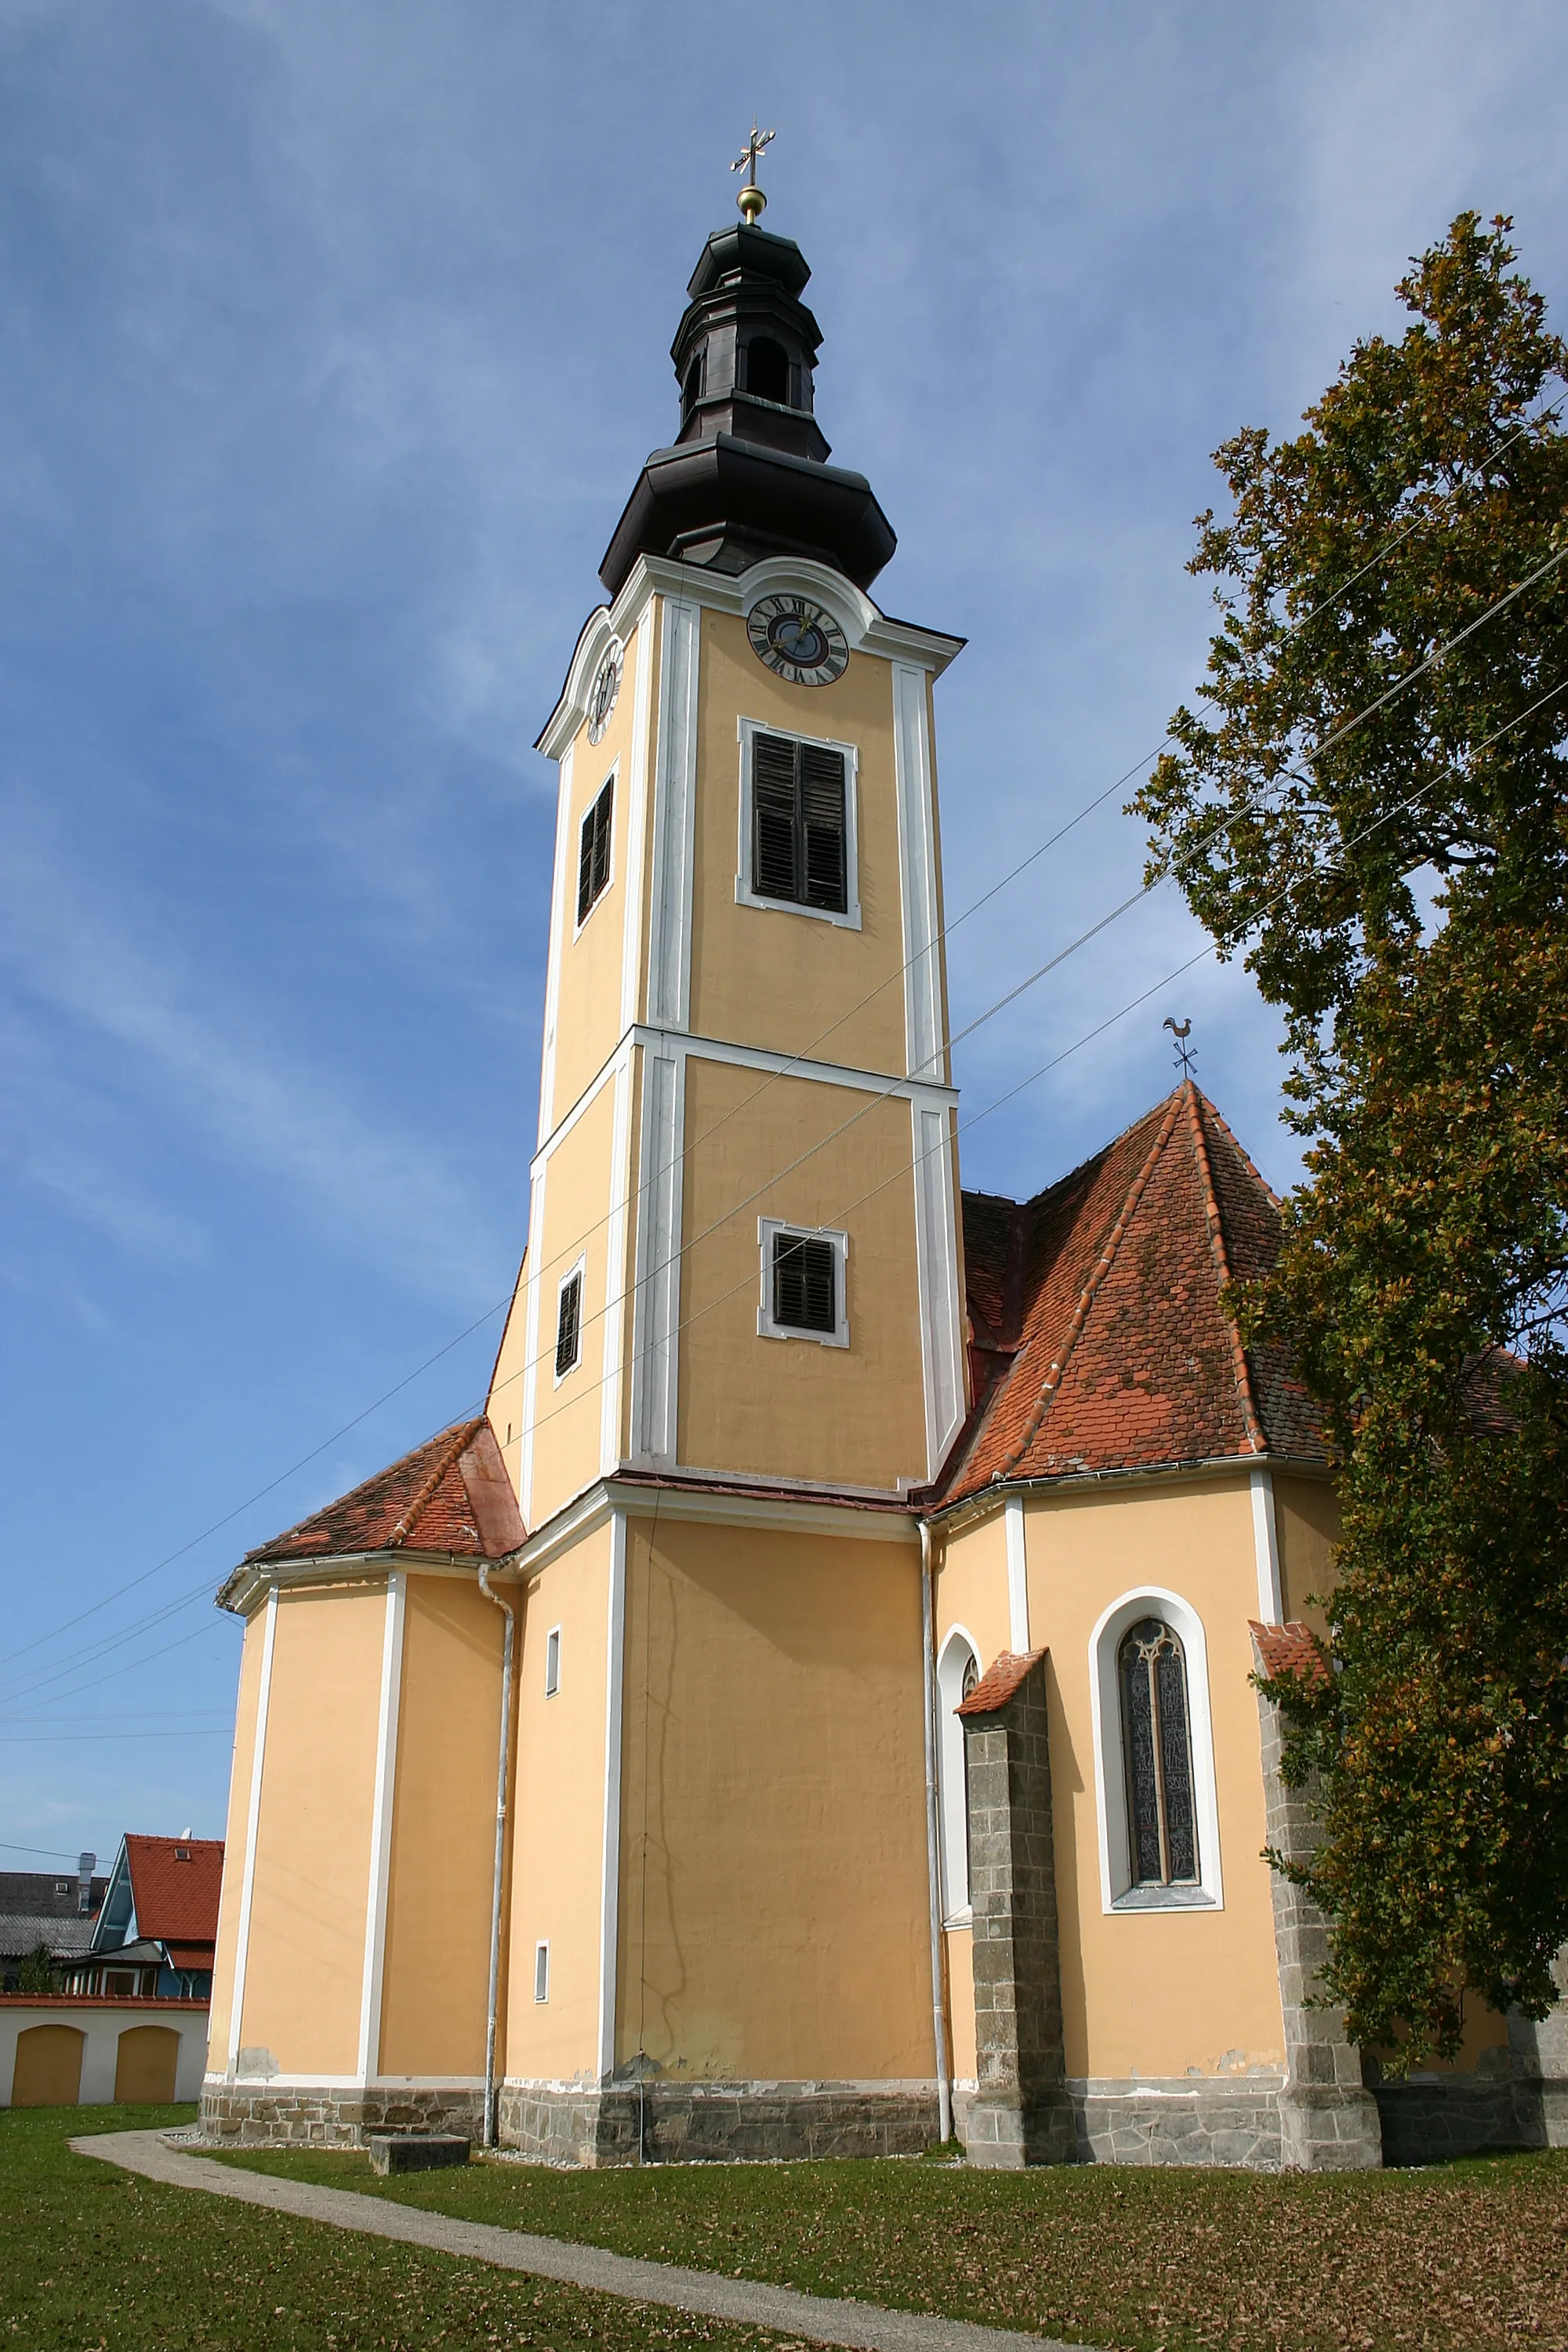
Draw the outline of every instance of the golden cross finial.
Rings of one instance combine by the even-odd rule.
[[[753,225],[766,205],[766,197],[756,182],[756,170],[761,154],[776,135],[773,130],[759,131],[754,116],[752,129],[746,147],[731,165],[731,171],[746,171],[746,181],[737,195],[737,204],[747,225]]]

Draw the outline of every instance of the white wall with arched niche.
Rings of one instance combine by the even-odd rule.
[[[954,1626],[946,1636],[937,1664],[938,1775],[943,1918],[946,1926],[968,1926],[972,1916],[969,1881],[968,1789],[963,1726],[955,1710],[978,1680],[981,1669],[977,1646],[963,1626]]]
[[[1179,1594],[1151,1584],[1126,1592],[1103,1612],[1089,1636],[1089,1663],[1093,1715],[1095,1780],[1103,1908],[1109,1912],[1220,1907],[1224,1901],[1205,1634],[1201,1618]],[[1119,1656],[1131,1630],[1146,1619],[1157,1620],[1174,1634],[1184,1655],[1196,1874],[1183,1884],[1140,1883],[1134,1854]]]

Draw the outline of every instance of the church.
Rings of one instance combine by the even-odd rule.
[[[895,535],[867,478],[832,463],[813,398],[819,339],[797,245],[760,226],[762,191],[745,186],[738,221],[707,239],[672,347],[679,423],[632,488],[540,749],[560,767],[538,1125],[522,1263],[485,1407],[244,1559],[217,1596],[246,1624],[202,2126],[211,2139],[354,2145],[371,2128],[456,2129],[545,2160],[578,2165],[916,2152],[955,2137],[982,2166],[1087,2160],[1348,2168],[1568,2129],[1568,2047],[1560,2030],[1482,2015],[1456,2068],[1387,2085],[1310,1995],[1322,1925],[1262,1850],[1305,1851],[1310,1811],[1279,1781],[1277,1713],[1252,1680],[1307,1657],[1337,1527],[1330,1462],[1312,1408],[1284,1360],[1242,1345],[1226,1288],[1270,1262],[1279,1208],[1240,1144],[1190,1076],[1085,1163],[1021,1202],[962,1190],[948,1032],[935,727],[938,684],[963,641],[875,603]]]

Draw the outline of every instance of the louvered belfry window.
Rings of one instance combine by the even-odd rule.
[[[1178,1636],[1162,1621],[1151,1617],[1135,1623],[1122,1640],[1118,1654],[1132,1878],[1135,1885],[1195,1885],[1199,1876],[1193,1788],[1193,1773],[1185,1660]]]
[[[833,1241],[811,1235],[780,1233],[773,1236],[773,1322],[781,1327],[832,1335],[838,1329],[837,1255]]]
[[[559,1292],[557,1343],[555,1356],[555,1375],[558,1380],[564,1377],[577,1363],[580,1356],[582,1278],[581,1272],[574,1272]]]
[[[606,782],[581,824],[576,922],[580,927],[609,880],[613,802],[613,778]]]
[[[847,911],[846,764],[844,753],[828,746],[759,732],[752,742],[752,890],[756,897],[840,913]]]

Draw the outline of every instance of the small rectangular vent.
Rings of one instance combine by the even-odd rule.
[[[773,1236],[773,1320],[781,1327],[832,1335],[837,1328],[837,1252],[831,1240],[813,1236],[780,1233]]]

